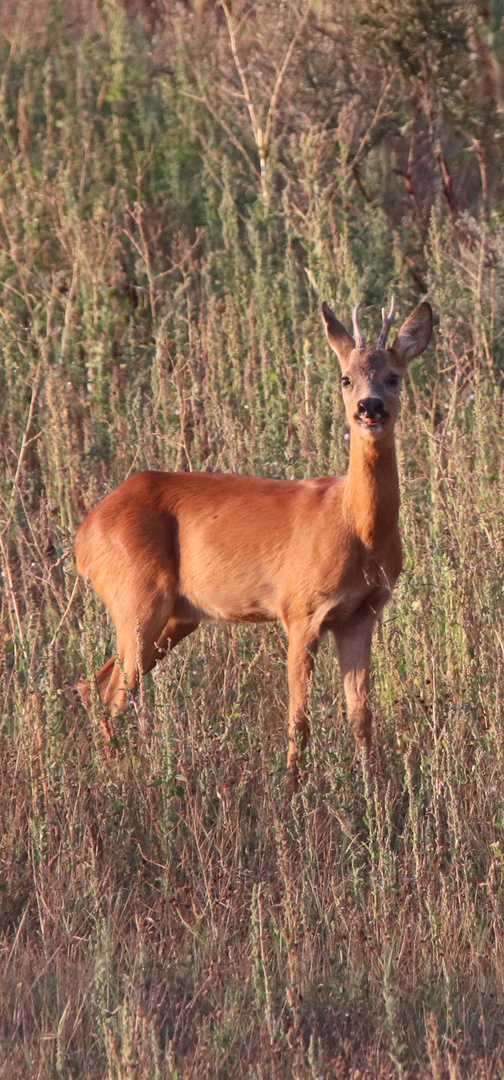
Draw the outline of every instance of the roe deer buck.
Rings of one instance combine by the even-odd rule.
[[[390,348],[385,343],[396,312],[393,300],[388,316],[383,308],[383,326],[375,345],[366,346],[358,321],[358,305],[353,314],[354,341],[324,302],[322,309],[328,339],[341,364],[343,397],[351,437],[347,476],[289,480],[227,474],[143,472],[128,479],[95,507],[78,529],[76,543],[78,571],[91,582],[108,609],[117,630],[117,656],[109,659],[96,676],[99,694],[111,718],[124,706],[127,694],[161,657],[208,618],[242,623],[281,620],[288,636],[289,736],[288,767],[294,787],[297,781],[298,758],[308,739],[307,692],[315,656],[323,633],[330,630],[335,638],[348,713],[359,746],[370,747],[372,718],[368,697],[372,631],[400,573],[403,558],[398,527],[399,489],[394,436],[401,381],[409,362],[425,350],[432,334],[432,310],[423,301],[403,325]],[[90,685],[81,679],[78,692],[89,703]],[[104,718],[103,727],[109,739],[113,729]]]

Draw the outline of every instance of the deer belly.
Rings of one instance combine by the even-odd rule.
[[[221,620],[232,623],[247,622],[251,623],[273,621],[279,617],[277,595],[277,591],[272,583],[265,581],[246,581],[235,577],[225,578],[221,581],[210,575],[206,580],[180,581],[180,593],[188,603],[199,610],[204,619]]]

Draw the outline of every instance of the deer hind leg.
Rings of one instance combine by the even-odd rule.
[[[129,604],[129,614],[116,622],[117,636],[117,653],[112,662],[108,661],[98,674],[97,679],[99,693],[104,704],[113,717],[124,708],[128,693],[135,690],[141,678],[153,669],[156,663],[165,656],[170,638],[169,629],[173,621],[171,615],[173,604],[172,598],[165,594],[151,599],[148,612],[143,614],[133,604]]]
[[[94,679],[100,698],[103,701],[116,662],[114,657],[110,657],[102,668],[97,674]],[[90,681],[82,674],[72,689],[87,710],[91,708],[91,688]],[[115,736],[113,725],[109,718],[103,715],[101,719],[101,724],[106,741],[110,742]]]
[[[102,703],[107,704],[107,693],[111,678],[117,679],[116,669],[117,661],[115,656],[109,658],[100,670],[94,677],[94,682]],[[73,692],[78,696],[85,708],[89,710],[91,706],[92,697],[90,681],[83,674],[73,687]],[[115,737],[115,730],[110,716],[102,713],[100,721],[105,740],[109,744]]]
[[[159,660],[165,656],[168,649],[172,649],[199,625],[199,620],[184,623],[172,615],[166,620],[166,616],[173,606],[171,599],[164,596],[158,602],[151,617],[143,620],[138,616],[117,620],[117,646],[116,655],[108,659],[95,677],[96,686],[101,700],[110,716],[103,715],[101,722],[106,740],[111,741],[115,736],[112,720],[125,706],[128,692],[135,690],[140,678],[151,670]],[[74,688],[86,708],[90,708],[91,696],[89,681],[81,676]]]
[[[365,614],[357,615],[342,628],[333,629],[346,701],[348,718],[351,722],[358,747],[363,747],[368,753],[371,745],[372,721],[372,712],[369,705],[371,650],[372,635],[377,619],[376,613],[367,610]]]
[[[287,768],[293,788],[297,788],[299,774],[298,761],[307,744],[310,731],[307,709],[309,679],[312,673],[319,640],[307,635],[306,626],[289,626],[288,665],[289,706],[288,725],[288,751]]]
[[[157,644],[160,650],[169,651],[173,650],[183,639],[199,627],[199,620],[183,622],[176,616],[172,616],[168,621]]]
[[[122,624],[117,639],[117,655],[109,658],[94,678],[101,701],[109,713],[101,716],[101,724],[106,741],[110,742],[116,737],[112,720],[125,706],[128,692],[135,690],[140,678],[147,674],[166,653],[197,628],[200,622],[182,623],[175,617],[170,617],[156,640],[155,629],[162,621],[160,608],[159,615],[153,626],[152,621],[147,627],[147,636],[142,636],[142,631],[137,618],[134,628]],[[74,687],[87,709],[90,705],[91,695],[89,681],[82,677]]]
[[[148,619],[141,620],[137,615],[133,626],[131,619],[128,624],[122,622],[117,632],[117,656],[108,660],[96,677],[100,697],[114,717],[124,706],[128,693],[135,690],[141,678],[150,672],[161,658],[198,627],[200,621],[182,622],[173,614],[166,620],[166,613],[174,607],[170,599],[165,598],[154,607],[154,611]]]

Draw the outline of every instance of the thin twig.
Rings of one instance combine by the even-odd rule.
[[[75,580],[72,592],[66,608],[63,614],[51,640],[49,644],[49,651],[54,645],[57,637],[66,619],[74,600],[79,582],[79,577],[77,576]]]
[[[10,501],[7,518],[0,534],[1,538],[4,536],[11,524],[13,516],[14,506],[19,479],[26,451],[32,440],[29,435],[40,388],[42,361],[39,361],[36,367],[27,419],[23,435],[15,473],[13,481]]]
[[[350,164],[347,167],[346,176],[347,180],[352,174],[358,164],[363,153],[370,140],[373,131],[382,115],[383,107],[392,87],[395,78],[393,77],[387,81],[383,80],[382,91],[373,117],[362,138]]]

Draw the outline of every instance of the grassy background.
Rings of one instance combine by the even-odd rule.
[[[503,408],[504,238],[500,120],[501,4],[407,3],[403,5],[337,2],[131,5],[105,0],[101,5],[5,5],[1,17],[0,154],[0,499],[0,753],[0,1078],[51,1078],[326,1080],[400,1077],[493,1078],[504,1072],[504,716],[504,474]],[[398,426],[405,569],[374,644],[375,753],[371,766],[355,765],[331,643],[322,648],[311,693],[312,734],[302,791],[289,802],[284,796],[286,683],[285,644],[277,628],[203,628],[156,671],[120,724],[121,754],[104,760],[98,715],[87,716],[68,691],[78,674],[99,667],[114,641],[106,615],[90,592],[75,584],[73,534],[83,515],[110,489],[139,468],[215,469],[299,477],[346,470],[347,451],[338,373],[321,331],[320,302],[326,298],[347,325],[352,304],[362,299],[369,334],[379,327],[378,307],[393,290],[403,319],[427,290],[438,320],[436,343],[412,368]]]

